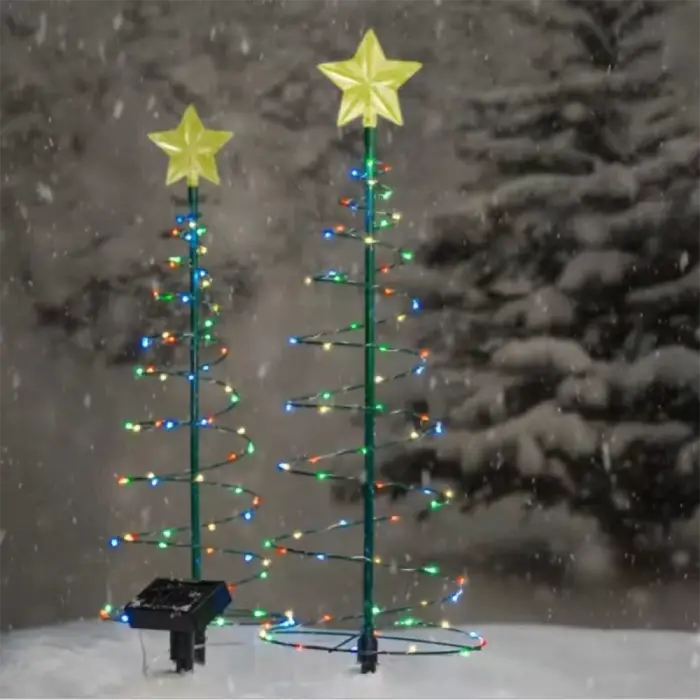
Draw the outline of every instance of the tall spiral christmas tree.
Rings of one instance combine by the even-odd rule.
[[[267,578],[269,560],[258,553],[233,547],[216,547],[207,542],[207,536],[224,526],[250,521],[262,500],[251,490],[220,475],[254,453],[255,447],[244,428],[227,426],[228,415],[239,403],[239,395],[231,384],[213,376],[214,369],[226,359],[228,352],[216,331],[220,308],[210,294],[212,278],[202,264],[206,249],[207,228],[201,219],[199,177],[219,185],[215,155],[232,136],[230,132],[205,129],[193,105],[188,106],[178,127],[173,130],[148,134],[149,138],[169,156],[166,186],[186,178],[188,212],[177,215],[170,236],[184,246],[185,254],[168,257],[167,265],[173,273],[181,269],[186,272],[186,285],[175,279],[152,291],[155,302],[184,307],[184,318],[175,307],[170,311],[171,321],[184,320],[182,330],[166,329],[143,336],[141,343],[144,353],[152,353],[152,360],[134,368],[137,379],[164,381],[174,377],[189,384],[189,410],[185,418],[163,418],[126,422],[125,428],[132,433],[184,430],[188,435],[187,463],[182,470],[117,477],[120,485],[146,484],[152,487],[175,484],[189,489],[189,523],[179,522],[163,529],[128,533],[110,540],[112,548],[124,544],[153,546],[162,550],[176,548],[189,551],[189,575],[192,581],[202,580],[203,556],[220,554],[238,557],[256,569],[228,583],[229,591],[245,583]],[[232,499],[231,511],[217,517],[205,517],[200,503],[203,489],[218,489],[226,492]],[[214,463],[204,464],[201,458],[201,444],[205,434],[216,431],[231,440],[231,448]],[[271,618],[262,610],[242,610],[232,606],[214,620],[216,625],[256,623]],[[206,386],[220,391],[221,400],[214,411],[204,411],[200,394]],[[106,605],[100,613],[103,618],[129,623],[129,617],[125,610]],[[179,346],[187,351],[187,366],[177,367],[170,361]],[[195,640],[199,662],[203,661],[203,634]]]
[[[322,231],[325,239],[346,239],[364,245],[364,274],[360,280],[341,270],[326,270],[306,280],[358,288],[363,295],[363,318],[337,328],[292,338],[291,344],[362,349],[364,378],[352,384],[290,399],[286,410],[313,409],[322,414],[337,410],[363,414],[364,438],[361,446],[344,448],[325,454],[302,454],[277,465],[282,472],[329,482],[350,482],[362,492],[363,518],[352,521],[342,520],[320,528],[282,534],[267,541],[265,546],[281,554],[294,554],[319,560],[344,560],[362,564],[362,614],[337,617],[327,613],[317,619],[301,622],[290,615],[282,624],[265,624],[260,635],[266,642],[299,648],[356,653],[362,673],[375,672],[380,654],[466,654],[482,648],[486,642],[479,635],[455,628],[446,622],[429,622],[417,618],[414,610],[441,606],[459,601],[465,585],[464,576],[446,583],[441,596],[409,605],[383,606],[375,600],[375,568],[385,567],[416,575],[440,576],[437,566],[399,567],[384,562],[375,552],[375,531],[378,524],[400,522],[397,515],[375,515],[375,497],[381,490],[419,490],[430,499],[430,508],[437,509],[448,503],[451,493],[376,480],[376,452],[404,442],[442,433],[442,426],[426,415],[409,415],[415,428],[406,438],[377,441],[376,418],[409,413],[404,409],[392,409],[379,401],[377,386],[425,371],[427,352],[395,347],[379,339],[378,329],[404,320],[409,313],[420,311],[420,302],[414,298],[396,316],[376,317],[376,297],[402,297],[396,290],[382,283],[380,277],[413,260],[413,253],[388,241],[386,235],[399,223],[400,214],[383,208],[392,191],[382,180],[390,168],[377,157],[377,126],[379,116],[399,125],[403,123],[397,90],[422,67],[418,62],[387,60],[372,29],[364,35],[354,57],[347,61],[321,64],[317,68],[344,92],[337,121],[338,127],[362,116],[364,129],[364,156],[362,166],[351,169],[350,177],[363,185],[361,198],[341,198],[340,204],[354,212],[362,212],[364,225],[356,228],[341,225]],[[364,549],[360,555],[349,556],[302,546],[298,541],[309,536],[362,527]],[[339,473],[327,464],[352,454],[363,458],[361,476],[351,477]],[[405,357],[408,368],[389,370],[387,377],[378,373],[378,358]],[[445,632],[436,640],[406,635],[406,627],[441,627]],[[393,619],[394,631],[378,631],[383,619]],[[359,624],[360,630],[350,632],[336,628]]]

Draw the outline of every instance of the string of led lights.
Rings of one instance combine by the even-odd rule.
[[[179,288],[179,282],[174,280],[153,290],[153,300],[187,308],[188,326],[181,331],[168,330],[144,336],[141,341],[143,352],[154,354],[154,361],[135,367],[135,378],[164,382],[173,377],[189,383],[189,412],[186,418],[163,418],[125,422],[125,428],[132,433],[186,429],[189,434],[189,464],[186,470],[117,477],[119,486],[146,484],[153,487],[169,484],[188,485],[190,498],[190,522],[161,529],[127,533],[110,539],[110,547],[117,547],[123,544],[152,546],[161,549],[184,549],[190,552],[190,575],[193,580],[201,580],[203,555],[225,555],[239,557],[256,568],[228,584],[230,590],[247,583],[267,578],[270,558],[243,548],[213,546],[206,542],[206,535],[224,526],[251,521],[261,502],[260,496],[242,484],[223,480],[217,476],[222,470],[254,454],[255,446],[243,427],[233,428],[226,424],[226,419],[240,401],[239,394],[231,384],[213,376],[213,370],[227,358],[229,351],[216,333],[220,308],[211,295],[212,276],[200,263],[207,252],[205,241],[207,229],[203,223],[199,206],[198,174],[218,184],[218,174],[213,156],[232,134],[204,129],[194,107],[189,106],[177,130],[148,135],[170,155],[167,185],[185,176],[188,180],[188,213],[177,215],[169,236],[185,245],[188,254],[168,257],[167,264],[171,271],[186,270],[189,283],[186,290]],[[237,504],[228,513],[208,520],[201,519],[200,488],[225,490]],[[200,448],[202,433],[213,431],[223,434],[239,446],[212,463],[201,465]],[[214,624],[257,624],[284,619],[260,609],[244,610],[231,606]],[[222,400],[217,411],[206,413],[200,407],[200,391],[203,386],[210,386],[221,392]],[[159,354],[163,349],[186,348],[189,359],[187,368],[177,368]],[[123,610],[106,604],[101,611],[102,618],[128,623],[128,617]]]
[[[435,623],[418,618],[417,611],[458,602],[464,593],[465,577],[445,582],[445,592],[437,597],[414,604],[382,606],[374,602],[374,574],[376,568],[431,577],[440,576],[437,565],[401,566],[383,560],[375,551],[375,527],[400,522],[399,515],[375,515],[375,497],[382,491],[416,491],[429,498],[430,508],[436,511],[448,503],[452,494],[427,487],[377,481],[375,474],[376,453],[409,441],[442,434],[441,423],[403,408],[390,408],[377,399],[377,388],[412,375],[423,374],[429,353],[379,342],[377,331],[420,311],[420,303],[381,281],[381,277],[412,261],[413,253],[382,238],[400,222],[400,213],[383,207],[393,192],[382,180],[391,168],[376,157],[377,116],[402,123],[396,90],[421,67],[418,63],[386,60],[374,32],[367,31],[353,60],[320,65],[319,69],[345,91],[338,120],[339,127],[358,116],[364,116],[364,165],[351,169],[351,178],[364,186],[361,198],[341,198],[340,204],[354,213],[364,214],[364,228],[339,226],[323,230],[323,239],[343,239],[364,244],[364,273],[361,279],[341,270],[327,270],[306,279],[307,283],[333,284],[361,289],[364,297],[364,317],[335,329],[290,338],[294,345],[321,346],[325,351],[337,348],[363,349],[365,371],[362,381],[289,399],[285,409],[312,409],[323,415],[335,410],[364,414],[364,444],[327,453],[299,455],[277,465],[281,472],[328,482],[344,482],[362,491],[364,516],[355,520],[341,520],[324,527],[281,534],[265,542],[265,547],[279,555],[296,555],[323,561],[348,561],[363,565],[363,613],[338,616],[326,614],[307,621],[297,621],[291,612],[283,622],[265,624],[260,631],[262,639],[272,644],[324,651],[356,653],[362,672],[375,672],[378,655],[422,654],[427,655],[468,654],[485,646],[484,638],[451,626],[448,622]],[[363,554],[347,555],[303,546],[302,539],[354,528],[363,528]],[[415,426],[409,435],[401,438],[376,441],[376,417],[403,416]],[[406,309],[393,316],[376,318],[376,296],[410,299]],[[362,456],[364,468],[360,476],[347,476],[331,466],[337,459],[350,456]],[[450,632],[451,638],[434,641],[406,634],[406,628],[437,628]],[[408,367],[381,375],[376,370],[377,358],[406,357]],[[336,629],[361,622],[359,633]],[[390,617],[393,621],[389,630],[378,631],[377,627]],[[378,638],[388,643],[379,647]],[[353,336],[362,331],[362,340]]]

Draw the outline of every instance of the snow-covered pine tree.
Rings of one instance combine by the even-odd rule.
[[[428,470],[437,478],[452,480],[463,493],[465,510],[522,491],[534,507],[563,503],[597,518],[602,528],[627,550],[645,537],[666,533],[673,522],[691,516],[699,503],[698,442],[700,363],[698,235],[700,202],[698,137],[685,112],[686,101],[663,64],[663,46],[648,32],[650,18],[660,22],[670,4],[658,2],[568,0],[538,5],[508,4],[519,20],[539,24],[550,39],[546,84],[505,89],[470,98],[469,118],[460,141],[460,154],[472,167],[472,179],[463,186],[461,211],[434,220],[434,232],[423,251],[424,277],[434,324],[423,331],[450,383],[427,398],[445,402],[447,442],[394,457],[384,464],[384,474],[395,479],[418,478]]]

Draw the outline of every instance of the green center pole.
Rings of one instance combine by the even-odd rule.
[[[199,237],[195,229],[191,229],[189,244],[189,291],[190,313],[189,373],[190,383],[189,405],[190,437],[190,505],[191,539],[191,576],[193,580],[201,580],[201,545],[199,484],[197,480],[199,472],[199,347],[200,343],[199,330]],[[199,192],[197,186],[188,186],[188,203],[190,214],[197,221],[199,213]]]
[[[199,396],[200,376],[199,349],[200,345],[199,322],[200,291],[199,268],[199,235],[196,226],[190,230],[188,265],[189,271],[190,332],[189,361],[190,394],[189,398],[190,478],[191,576],[193,580],[201,580],[201,539],[200,516],[200,497],[198,477],[199,473]],[[204,665],[206,658],[206,630],[197,630],[194,635],[194,662]],[[188,205],[190,214],[198,225],[199,205],[199,187],[189,185],[188,190]]]
[[[375,513],[375,410],[376,400],[375,369],[375,325],[375,247],[374,243],[375,225],[376,164],[376,127],[364,127],[365,213],[364,294],[364,469],[363,496],[364,507],[363,550],[363,627],[358,646],[358,658],[363,673],[375,672],[377,663],[377,641],[375,635],[373,610],[374,606]]]

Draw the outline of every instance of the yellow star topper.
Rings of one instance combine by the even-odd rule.
[[[398,125],[403,125],[403,120],[397,91],[406,82],[422,67],[421,63],[413,61],[390,60],[386,58],[374,31],[370,29],[365,34],[353,58],[345,61],[319,64],[318,69],[343,91],[343,95],[337,121],[338,126],[342,126],[362,115],[364,127],[376,127],[378,117],[382,117]]]
[[[169,158],[166,185],[170,185],[186,177],[188,186],[197,188],[200,176],[216,184],[220,184],[215,155],[233,136],[232,132],[208,130],[204,127],[194,106],[190,105],[186,108],[180,123],[176,129],[162,132],[153,132],[148,134],[149,139],[165,152]]]

